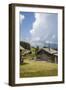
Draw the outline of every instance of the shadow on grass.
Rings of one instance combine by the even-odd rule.
[[[23,65],[30,64],[25,62],[20,65]]]

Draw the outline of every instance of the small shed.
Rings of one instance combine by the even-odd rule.
[[[58,63],[58,56],[57,51],[51,48],[50,49],[48,48],[41,48],[43,49],[39,49],[37,53],[37,60],[46,61],[53,62],[54,63]]]
[[[58,63],[58,54],[54,54],[55,59],[54,57],[55,60],[55,63]]]
[[[21,46],[20,47],[20,63],[21,65],[24,61],[25,56],[32,53],[31,52],[31,51],[26,49]]]
[[[20,64],[22,64],[24,62],[23,57],[23,53],[25,50],[21,45],[20,47]]]

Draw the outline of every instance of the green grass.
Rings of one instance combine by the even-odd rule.
[[[34,77],[47,76],[57,76],[58,74],[58,64],[51,63],[43,61],[39,61],[33,60],[25,59],[23,64],[21,65],[20,66],[20,78],[25,77]]]

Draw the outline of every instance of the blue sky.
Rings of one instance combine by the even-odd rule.
[[[20,15],[24,15],[25,19],[24,17],[23,23],[20,22],[20,34],[21,32],[20,36],[20,40],[24,40],[29,37],[30,37],[30,32],[29,31],[32,27],[32,23],[33,23],[35,19],[34,18],[34,13],[31,13],[27,12],[29,13],[25,12],[20,12]]]
[[[44,46],[44,43],[53,43],[57,44],[58,42],[58,17],[57,13],[41,13],[27,12],[21,12],[19,13],[20,23],[20,41],[24,41],[29,42],[32,46],[36,46],[39,45],[40,46]]]

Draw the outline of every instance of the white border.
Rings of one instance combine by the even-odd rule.
[[[58,81],[62,81],[62,10],[60,9],[54,9],[42,8],[38,8],[24,7],[15,7],[15,84],[30,83],[45,82],[51,82]],[[38,77],[34,78],[36,77],[32,78],[19,78],[19,64],[20,66],[19,57],[19,13],[20,11],[24,11],[27,12],[25,11],[30,12],[37,12],[35,11],[39,12],[54,13],[58,13],[58,76],[46,77]]]

